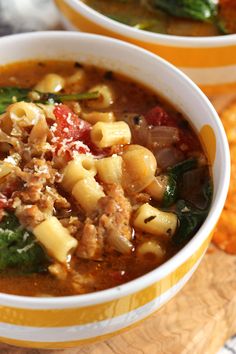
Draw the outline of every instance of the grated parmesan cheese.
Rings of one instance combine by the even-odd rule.
[[[27,245],[23,248],[21,249],[17,249],[17,252],[20,254],[24,252],[26,252],[34,246],[34,242],[30,243],[32,244]]]

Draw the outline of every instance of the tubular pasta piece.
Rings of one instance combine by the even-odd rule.
[[[144,256],[150,254],[150,253],[154,255],[159,259],[162,260],[165,255],[165,251],[157,242],[153,241],[148,241],[146,242],[145,242],[138,247],[137,252],[138,256]]]
[[[178,221],[177,217],[174,213],[161,211],[158,209],[153,207],[147,203],[145,203],[138,209],[134,218],[134,227],[144,232],[152,234],[158,236],[166,236],[170,237],[174,234],[177,227],[177,221]]]
[[[82,114],[82,118],[92,124],[94,124],[98,122],[115,122],[116,120],[116,118],[113,112],[92,112],[90,113],[84,113]]]
[[[76,85],[76,92],[81,92],[84,88],[84,86],[86,82],[86,75],[84,70],[82,69],[78,69],[75,73],[67,78],[66,79],[65,81],[67,86],[72,85]]]
[[[13,123],[17,123],[19,126],[24,127],[35,125],[38,121],[44,117],[45,117],[43,111],[33,103],[29,103],[22,101],[13,104],[9,106],[7,110],[11,119]]]
[[[114,94],[112,90],[107,85],[99,84],[101,85],[97,85],[91,88],[89,91],[92,92],[98,91],[100,93],[100,97],[98,99],[94,100],[89,100],[87,103],[88,107],[96,109],[102,109],[110,107],[114,102]]]
[[[33,127],[31,131],[28,139],[29,143],[34,144],[41,144],[46,142],[49,131],[49,130],[45,117],[42,117]]]
[[[0,179],[6,176],[11,173],[14,169],[14,165],[13,164],[2,161],[0,163]]]
[[[96,209],[98,200],[102,197],[106,196],[105,195],[102,188],[98,182],[96,181],[94,177],[87,177],[77,182],[73,188],[72,193],[73,196],[81,206],[87,213],[91,213],[92,212]]]
[[[94,159],[90,156],[83,155],[72,161],[70,161],[64,170],[63,173],[62,187],[68,192],[71,192],[76,183],[80,180],[87,177],[91,176],[91,177],[95,176],[97,172]]]
[[[154,179],[145,189],[146,192],[154,199],[158,201],[162,201],[165,193],[168,181],[168,177],[166,176],[158,176],[154,178]]]
[[[47,74],[40,82],[39,80],[38,84],[33,88],[37,91],[43,92],[56,93],[60,91],[64,88],[65,84],[65,81],[63,77],[57,74],[51,73],[52,74]]]
[[[121,144],[129,144],[131,140],[131,132],[129,127],[128,124],[122,121],[117,121],[119,122],[106,123],[108,122],[99,122],[95,124],[92,128],[91,133],[91,139],[92,141],[97,147],[102,148],[110,147],[114,145]]]
[[[56,259],[58,261],[62,263],[67,263],[69,257],[74,251],[78,244],[78,241],[70,235],[67,229],[63,227],[59,221],[56,217],[52,216],[47,219],[34,228],[33,232],[38,241],[44,246],[49,255]]]
[[[125,190],[130,193],[135,192],[139,192],[145,189],[154,179],[155,174],[157,166],[157,163],[155,157],[151,151],[144,147],[140,145],[130,145],[124,148],[124,152],[122,156],[124,163],[124,177],[122,183]]]
[[[97,160],[96,162],[97,172],[98,170],[98,175],[102,182],[109,183],[114,183],[119,184],[121,183],[122,175],[122,157],[117,155],[113,155],[113,156]]]
[[[45,118],[49,118],[55,120],[55,117],[54,112],[55,106],[52,104],[45,105],[40,103],[36,105],[38,106],[43,110],[44,114],[47,117]]]
[[[5,133],[9,135],[10,135],[11,132],[13,127],[12,120],[10,118],[8,113],[3,113],[5,114],[0,115],[0,129]]]

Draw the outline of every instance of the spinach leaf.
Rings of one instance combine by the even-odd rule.
[[[167,172],[168,176],[168,181],[166,191],[165,191],[162,203],[162,207],[166,208],[167,207],[171,206],[176,200],[178,196],[179,182],[181,176],[186,172],[190,170],[191,170],[197,166],[197,161],[194,157],[189,159],[185,160],[177,164],[172,167],[168,168]]]
[[[211,19],[216,16],[218,8],[216,2],[213,0],[152,0],[153,6],[158,8],[168,13],[173,16],[193,19],[203,21],[207,21]]]
[[[27,100],[27,96],[29,91],[28,89],[19,88],[15,87],[1,87],[0,90],[0,114],[5,112],[5,111],[8,106],[9,105],[15,102],[23,100]]]
[[[201,187],[202,208],[196,206],[192,201],[188,201],[184,199],[179,199],[174,206],[173,204],[181,194],[177,194],[180,187],[180,182],[182,177],[185,172],[192,170],[196,168],[198,164],[196,158],[192,158],[185,160],[168,169],[169,176],[170,186],[174,186],[174,180],[176,185],[174,189],[173,187],[169,190],[176,191],[169,195],[164,194],[163,204],[163,208],[167,208],[168,206],[173,205],[171,208],[172,212],[176,213],[179,223],[177,230],[175,234],[172,239],[173,242],[178,245],[187,242],[198,230],[208,214],[212,199],[213,191],[213,187],[212,182],[209,175],[207,175],[204,183]]]
[[[168,176],[168,181],[165,193],[164,194],[162,202],[162,207],[164,207],[165,208],[170,206],[176,201],[178,189],[177,184],[177,179],[175,178],[170,174]]]
[[[20,225],[18,220],[13,214],[9,214],[4,217],[2,222],[0,224],[0,272],[6,269],[13,268],[20,272],[28,273],[39,272],[46,270],[46,266],[49,264],[49,260],[43,250],[41,246],[37,243],[33,234],[28,231],[21,226]]]
[[[87,92],[76,94],[60,94],[46,93],[42,93],[37,91],[38,96],[39,94],[39,99],[33,102],[40,103],[49,103],[47,104],[61,103],[67,101],[75,100],[76,101],[88,100],[95,99],[99,98],[100,95],[98,91],[91,92]]]
[[[172,167],[168,168],[168,173],[173,176],[173,178],[177,179],[184,173],[188,171],[193,169],[193,168],[197,167],[198,161],[197,163],[197,159],[193,158],[189,158],[189,159],[182,161],[181,162],[177,164]]]
[[[196,208],[188,202],[184,200],[179,200],[176,204],[175,209],[175,213],[177,214],[179,222],[179,226],[176,233],[175,234],[172,239],[172,241],[176,244],[181,244],[188,241],[198,230],[205,219],[208,213],[208,209],[202,210]]]
[[[210,207],[212,200],[213,190],[213,186],[211,180],[208,180],[203,187],[203,193],[206,200],[206,208],[202,209],[196,207],[191,203],[184,200],[180,200],[176,203],[174,212],[177,214],[179,222],[179,226],[175,234],[171,240],[176,244],[181,244],[188,241],[198,230],[206,218],[209,212]]]
[[[66,101],[76,100],[76,101],[96,99],[100,96],[99,92],[95,91],[96,92],[87,92],[76,94],[62,94],[42,93],[37,91],[37,99],[32,99],[30,93],[33,92],[32,89],[19,88],[15,87],[0,87],[0,114],[5,112],[6,108],[11,104],[15,102],[21,101],[25,101],[29,102],[32,101],[36,103],[44,103],[49,104],[60,103]]]

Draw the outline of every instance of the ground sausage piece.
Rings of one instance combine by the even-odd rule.
[[[104,246],[106,246],[106,251],[110,251],[115,249],[121,252],[130,251],[132,245],[130,241],[132,237],[132,230],[130,226],[130,219],[132,208],[122,189],[119,185],[112,184],[105,187],[107,195],[99,200],[97,214],[94,220],[87,219],[83,229],[78,248],[76,253],[78,257],[89,259],[101,259],[104,251]]]
[[[16,208],[16,215],[18,218],[21,224],[25,226],[27,229],[31,230],[43,221],[45,220],[45,218],[44,214],[40,211],[36,205],[21,205]]]
[[[97,229],[95,225],[93,225],[90,219],[87,219],[83,229],[82,236],[76,253],[78,257],[87,259],[91,259],[98,260],[102,258],[103,245],[104,241],[102,236],[99,234]]]
[[[123,189],[120,185],[112,184],[106,188],[107,196],[100,199],[98,203],[99,212],[101,216],[100,219],[100,224],[103,224],[104,228],[114,229],[117,232],[124,237],[129,240],[132,238],[132,231],[130,225],[130,219],[132,208],[130,203],[128,199],[124,195]],[[107,220],[109,220],[109,225],[106,224]]]

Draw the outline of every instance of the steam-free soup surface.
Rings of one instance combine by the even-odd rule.
[[[156,268],[172,256],[191,239],[206,218],[211,201],[212,185],[207,157],[199,139],[186,119],[170,105],[153,92],[132,80],[111,72],[73,62],[50,61],[17,63],[0,68],[0,150],[1,160],[0,193],[0,291],[13,294],[35,296],[51,296],[72,295],[92,292],[116,286],[136,278]]]
[[[188,1],[182,0],[175,1],[171,0],[124,0],[126,1],[114,0],[109,1],[103,0],[83,0],[86,4],[112,19],[139,29],[157,33],[181,36],[214,36],[226,34],[236,33],[236,2],[233,0],[219,0],[218,2],[205,0],[192,0]]]

